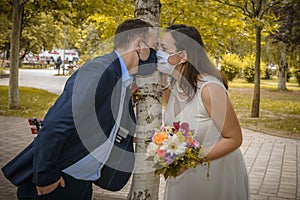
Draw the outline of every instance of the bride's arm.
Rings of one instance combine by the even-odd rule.
[[[207,112],[214,122],[217,127],[220,131],[222,135],[222,139],[218,140],[211,148],[204,149],[206,156],[207,160],[213,160],[221,157],[228,154],[238,148],[239,148],[242,143],[242,133],[240,125],[230,100],[224,88],[216,84],[208,84],[203,87],[201,95],[203,103],[205,107]]]

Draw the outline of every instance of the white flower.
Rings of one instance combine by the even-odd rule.
[[[186,147],[186,142],[182,141],[180,141],[178,137],[174,134],[173,136],[168,138],[168,140],[165,140],[163,143],[163,144],[160,149],[165,150],[173,156],[175,153],[175,155],[179,155],[185,153]]]
[[[153,142],[151,142],[147,147],[147,154],[150,156],[155,156],[158,149],[158,145],[157,145]]]

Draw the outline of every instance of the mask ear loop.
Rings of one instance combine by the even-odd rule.
[[[181,55],[178,54],[180,54],[184,51],[183,50],[179,51],[170,55],[169,55],[167,60],[169,64],[169,60],[171,56],[178,55],[181,57],[183,58],[183,56]],[[180,61],[180,62],[174,65],[174,67],[175,67],[183,63],[185,63],[185,61]]]
[[[138,56],[139,60],[141,60],[140,56],[137,50],[136,51],[136,52]]]
[[[182,60],[183,59],[184,59],[184,56],[183,55],[179,55],[181,58],[181,60],[179,63],[177,65],[186,63],[188,61],[185,59],[186,60]],[[180,50],[182,51],[177,52],[177,54],[180,54],[185,52],[185,50]]]

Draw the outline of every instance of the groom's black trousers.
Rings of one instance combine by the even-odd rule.
[[[78,180],[66,174],[62,174],[62,176],[65,181],[65,187],[63,188],[59,186],[52,192],[48,194],[39,196],[37,194],[36,186],[31,182],[27,182],[23,184],[20,185],[17,190],[17,196],[19,200],[91,200],[92,198],[92,183],[93,182],[89,181]]]

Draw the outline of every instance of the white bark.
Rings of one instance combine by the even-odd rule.
[[[145,77],[137,77],[136,82],[144,99],[138,103],[136,111],[137,115],[136,148],[135,147],[136,157],[136,167],[133,176],[130,192],[127,199],[130,200],[158,200],[159,182],[159,176],[155,176],[154,172],[151,168],[152,164],[145,161],[146,157],[146,146],[145,141],[151,130],[161,125],[162,121],[161,93],[159,84],[160,76],[158,72],[153,73],[155,74]],[[136,4],[135,16],[151,23],[156,26],[159,26],[160,0],[135,0],[135,6]]]

